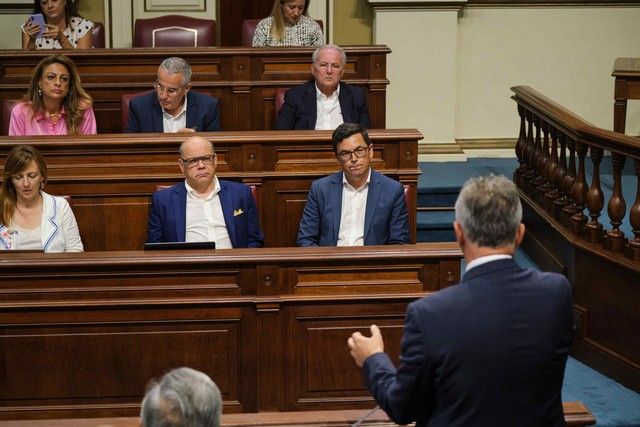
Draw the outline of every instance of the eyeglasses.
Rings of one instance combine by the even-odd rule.
[[[209,155],[197,157],[195,157],[187,159],[180,159],[183,164],[189,168],[192,168],[197,166],[201,161],[205,165],[210,165],[212,164],[214,160],[216,155],[214,153],[213,155]]]
[[[178,94],[182,89],[183,88],[177,88],[179,89],[173,88],[167,88],[158,82],[156,81],[153,85],[154,88],[157,93],[162,93],[166,91],[167,95],[172,96],[174,96]]]
[[[341,160],[345,162],[351,160],[353,154],[356,158],[360,158],[364,157],[366,152],[368,151],[369,147],[359,147],[352,151],[341,151],[337,154],[340,159]]]

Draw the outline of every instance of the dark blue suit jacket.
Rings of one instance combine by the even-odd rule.
[[[401,183],[372,170],[366,204],[364,231],[364,245],[404,244],[409,243],[409,234],[408,217],[403,187]],[[343,172],[341,171],[317,180],[312,183],[300,224],[297,242],[298,246],[337,246],[340,225],[343,182]]]
[[[224,180],[218,180],[221,188],[219,195],[226,226],[233,248],[263,247],[263,235],[260,229],[256,206],[249,187],[243,184]],[[184,242],[186,231],[186,210],[187,194],[185,184],[181,182],[169,188],[157,191],[153,194],[148,226],[148,242]]]
[[[402,424],[416,421],[418,426],[564,426],[561,391],[566,361],[574,330],[571,289],[566,278],[558,274],[520,268],[512,259],[494,261],[474,268],[465,275],[461,283],[411,303],[408,307],[405,320],[399,369],[395,368],[386,353],[377,353],[366,359],[363,368],[365,382],[378,403],[395,422]]]
[[[127,133],[160,133],[164,132],[163,125],[162,109],[157,99],[157,95],[154,91],[134,98],[130,100],[129,109],[130,108]],[[194,129],[199,132],[210,131],[220,131],[220,121],[219,102],[217,98],[206,95],[190,90],[187,95],[186,127]]]
[[[283,104],[276,121],[276,130],[314,130],[317,118],[317,107],[315,79],[289,89],[285,92]],[[358,123],[367,128],[371,128],[371,123],[364,93],[362,88],[340,82],[339,102],[344,123]]]

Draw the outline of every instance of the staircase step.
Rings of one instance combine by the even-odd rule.
[[[453,230],[454,211],[422,211],[417,213],[417,242],[424,242],[449,241],[455,241],[455,236]]]

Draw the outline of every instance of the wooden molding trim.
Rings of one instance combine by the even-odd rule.
[[[476,149],[489,150],[494,149],[498,150],[509,149],[513,149],[515,155],[515,147],[517,140],[514,138],[493,138],[489,139],[456,139],[456,144],[434,144],[422,143],[418,144],[418,154],[421,155],[446,154],[464,154],[464,150],[472,150]]]

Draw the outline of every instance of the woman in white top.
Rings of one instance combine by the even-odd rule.
[[[91,21],[85,19],[77,15],[77,1],[69,0],[34,0],[34,12],[43,14],[45,22],[45,29],[40,37],[40,26],[28,19],[22,27],[22,46],[23,50],[60,49],[92,49],[91,31],[94,25]]]
[[[274,3],[271,15],[259,22],[256,28],[252,42],[252,46],[256,47],[263,46],[321,46],[325,44],[322,30],[317,22],[306,15],[310,0],[274,0]]]
[[[47,178],[47,166],[42,156],[33,146],[19,145],[12,149],[6,159],[0,193],[0,250],[43,250],[47,252],[82,252],[83,248],[75,218],[67,201],[63,198],[49,195],[42,190]]]

